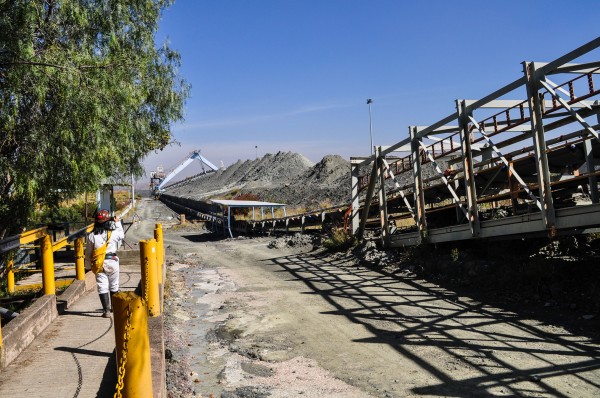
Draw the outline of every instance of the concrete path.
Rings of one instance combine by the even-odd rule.
[[[49,397],[112,397],[116,383],[115,342],[113,319],[101,317],[101,306],[96,290],[92,289],[72,305],[38,336],[29,347],[22,352],[8,367],[0,372],[0,397],[22,398]],[[139,265],[121,265],[121,290],[128,291],[135,289],[140,279]]]

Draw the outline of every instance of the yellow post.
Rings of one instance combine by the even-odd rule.
[[[156,246],[158,275],[158,283],[161,284],[163,283],[163,271],[165,254],[164,251],[164,246],[163,235],[162,224],[157,224],[154,231],[154,235],[156,242]]]
[[[76,280],[85,280],[84,252],[84,237],[80,237],[75,240],[74,246],[75,248],[75,254],[76,276]]]
[[[42,266],[43,288],[45,296],[46,295],[56,294],[55,282],[53,251],[51,237],[47,233],[41,240]]]
[[[14,293],[15,291],[15,284],[14,265],[14,261],[12,258],[8,260],[7,267],[7,289],[8,293]]]
[[[180,214],[180,224],[183,225],[187,222],[186,221],[185,214]]]
[[[160,315],[160,299],[158,286],[156,252],[156,243],[155,239],[150,239],[148,240],[143,240],[139,242],[140,248],[140,255],[142,279],[142,294],[147,303],[148,309],[148,314],[152,317]]]
[[[148,312],[144,300],[133,292],[120,292],[113,295],[112,299],[114,322],[117,363],[117,375],[118,379],[115,396],[120,396],[124,398],[135,397],[153,397],[152,382],[152,375],[148,326]]]

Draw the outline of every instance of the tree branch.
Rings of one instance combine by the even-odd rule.
[[[42,62],[26,61],[15,61],[13,62],[0,62],[0,67],[7,67],[18,65],[24,65],[37,66],[50,67],[63,70],[76,69],[76,70],[99,69],[111,69],[116,67],[131,66],[131,64],[123,63],[111,63],[100,65],[86,65],[72,66],[72,67],[61,65]]]

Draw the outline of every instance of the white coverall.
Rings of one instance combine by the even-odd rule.
[[[102,271],[96,274],[96,280],[99,294],[110,293],[116,293],[119,289],[119,259],[115,256],[111,256],[108,254],[116,254],[121,242],[124,238],[124,232],[121,221],[114,222],[116,228],[112,230],[106,251],[107,255],[104,261],[104,266]],[[90,267],[93,250],[102,246],[106,243],[107,235],[106,230],[96,236],[93,231],[86,236],[86,248],[85,255],[86,265]]]

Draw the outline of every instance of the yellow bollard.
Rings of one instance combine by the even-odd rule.
[[[42,271],[43,285],[44,295],[50,295],[56,293],[55,283],[54,266],[54,261],[53,254],[52,243],[50,235],[45,235],[41,240],[42,266]]]
[[[8,293],[14,293],[15,291],[15,283],[14,266],[14,262],[12,258],[8,260],[7,267],[7,289]]]
[[[156,242],[153,238],[148,240],[143,240],[139,242],[140,248],[140,255],[142,279],[142,294],[147,303],[148,309],[148,314],[152,317],[160,315],[160,299],[158,286],[156,252]]]
[[[162,224],[158,223],[155,227],[154,233],[157,244],[157,252],[161,256],[157,255],[158,273],[159,286],[160,292],[161,314],[164,310],[164,279],[166,275],[165,251]]]
[[[158,275],[158,283],[161,284],[163,283],[163,271],[165,254],[164,251],[164,244],[163,235],[162,224],[157,224],[154,231],[154,235],[156,242],[156,246]]]
[[[80,237],[76,239],[74,244],[75,248],[75,253],[76,275],[76,280],[85,280],[84,252],[84,238]]]
[[[152,375],[148,326],[148,313],[144,300],[133,292],[118,292],[111,297],[113,307],[118,380],[115,395],[126,398],[133,397],[152,397]]]

